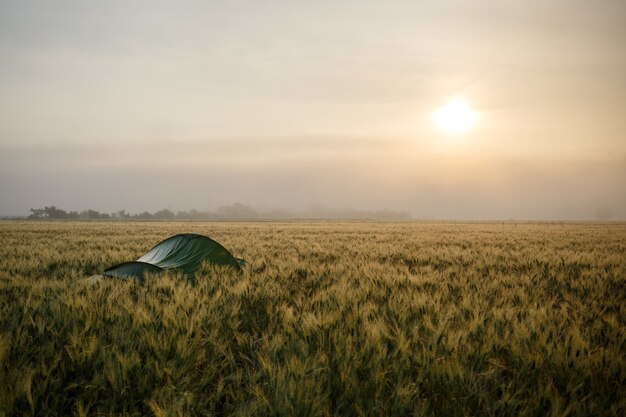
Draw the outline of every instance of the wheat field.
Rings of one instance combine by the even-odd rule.
[[[626,415],[626,226],[622,223],[418,223],[289,222],[285,223],[33,222],[0,221],[0,416],[102,415],[209,416],[550,416]],[[165,237],[183,232],[206,234],[249,262],[242,273],[204,265],[195,285],[174,274],[148,277],[145,283],[107,279],[91,285],[84,278],[117,263],[135,259]]]

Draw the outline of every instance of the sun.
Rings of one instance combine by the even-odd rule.
[[[476,113],[463,99],[457,98],[453,98],[433,113],[433,118],[438,127],[445,132],[453,134],[458,134],[468,131],[474,127],[478,118]]]

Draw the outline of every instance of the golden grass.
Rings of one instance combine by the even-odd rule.
[[[626,415],[626,228],[623,224],[333,223],[72,223],[0,222],[0,415],[142,415],[171,416],[216,415],[353,416],[418,415],[455,416]],[[182,231],[209,235],[249,262],[244,273],[205,266],[195,287],[176,275],[152,276],[144,284],[108,279],[91,286],[81,279],[116,263],[135,259],[162,239]]]

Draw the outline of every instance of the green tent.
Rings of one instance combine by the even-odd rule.
[[[142,278],[147,273],[156,273],[166,270],[181,272],[186,278],[193,278],[203,261],[219,265],[230,266],[239,270],[245,261],[234,257],[230,252],[217,242],[205,236],[194,234],[180,234],[171,237],[159,243],[142,256],[136,261],[123,263],[110,267],[103,272],[104,276],[123,278]]]

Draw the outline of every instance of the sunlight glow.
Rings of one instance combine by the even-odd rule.
[[[439,128],[448,133],[452,133],[456,134],[468,131],[475,126],[477,119],[477,115],[467,103],[461,99],[456,98],[451,100],[434,112],[433,117]]]

